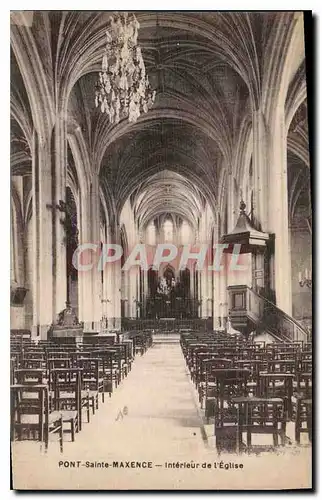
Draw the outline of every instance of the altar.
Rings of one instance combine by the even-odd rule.
[[[174,321],[180,319],[196,317],[198,308],[196,306],[196,301],[192,300],[190,294],[190,284],[189,280],[180,279],[180,277],[175,278],[174,273],[171,268],[166,268],[163,275],[158,278],[154,283],[150,283],[148,296],[145,300],[145,317],[150,319]]]

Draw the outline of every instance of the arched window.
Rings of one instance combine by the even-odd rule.
[[[164,235],[164,240],[167,242],[172,242],[173,240],[173,222],[169,219],[167,219],[164,223],[163,227]]]
[[[182,225],[181,226],[181,244],[184,245],[191,243],[191,229],[188,223],[189,222],[183,221]]]
[[[146,233],[147,237],[147,243],[150,245],[155,245],[156,243],[156,230],[154,222],[151,222],[147,227]]]

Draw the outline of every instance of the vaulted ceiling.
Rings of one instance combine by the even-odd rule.
[[[243,120],[251,119],[252,106],[258,101],[267,59],[265,53],[279,14],[272,12],[255,13],[177,12],[136,12],[140,25],[139,40],[150,81],[157,94],[156,101],[152,109],[134,124],[124,121],[111,127],[106,117],[94,106],[94,89],[105,45],[105,31],[110,12],[31,12],[28,21],[44,68],[48,83],[48,90],[59,102],[67,102],[68,126],[80,129],[88,149],[90,160],[99,173],[102,182],[119,214],[126,200],[130,199],[138,221],[144,225],[155,216],[165,212],[173,212],[193,224],[207,202],[215,210],[218,194],[218,186],[222,171],[232,160],[237,139]],[[19,125],[13,127],[17,135],[30,134],[31,111],[22,79],[13,55],[12,60],[12,98],[16,111],[13,118]],[[292,23],[292,13],[283,13],[285,23]]]
[[[154,178],[161,172],[165,183],[173,184],[173,188],[165,200],[165,210],[178,206],[177,190],[173,180],[175,172],[183,181],[182,192],[187,191],[186,198],[197,188],[213,208],[215,208],[220,172],[224,160],[230,157],[234,139],[246,114],[251,112],[247,84],[227,59],[227,53],[218,50],[218,35],[214,28],[219,29],[217,16],[194,14],[136,13],[140,24],[139,39],[152,88],[156,90],[156,101],[151,111],[134,125],[123,124],[122,131],[111,140],[111,129],[106,118],[94,107],[93,92],[100,60],[87,70],[86,74],[78,80],[71,93],[69,105],[70,113],[88,134],[87,139],[95,151],[97,161],[100,165],[100,174],[113,193],[119,211],[131,193],[144,191],[147,180]],[[229,41],[229,15],[222,25]],[[185,212],[187,218],[192,219],[187,203],[183,203],[180,210]],[[162,193],[155,190],[155,196],[159,196],[158,212],[163,198]],[[152,203],[148,212],[152,218]],[[263,26],[269,22],[268,17]],[[205,35],[205,29],[210,32]]]

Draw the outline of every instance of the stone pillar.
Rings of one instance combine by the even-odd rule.
[[[275,109],[274,117],[270,125],[269,148],[269,187],[267,191],[267,198],[269,201],[269,214],[268,227],[269,231],[275,234],[275,254],[274,258],[275,268],[275,284],[276,302],[277,306],[289,314],[292,315],[292,291],[291,268],[291,260],[289,230],[288,197],[287,172],[287,132],[285,124],[284,108],[280,106]]]
[[[234,229],[236,222],[234,212],[234,200],[235,198],[234,193],[235,195],[234,186],[234,181],[231,167],[229,164],[228,168],[227,181],[227,208],[228,206],[227,215],[227,226],[228,232],[232,231]]]
[[[146,311],[148,292],[149,294],[148,285],[148,272],[147,270],[143,270],[144,275],[143,292],[143,296],[144,306],[143,311],[144,309],[144,314],[146,317]]]
[[[254,211],[253,215],[256,228],[263,231],[267,231],[268,217],[268,196],[267,198],[269,178],[268,180],[267,156],[268,152],[267,147],[267,133],[264,118],[261,110],[257,110],[253,112],[253,174],[254,196],[253,204]]]
[[[104,313],[108,321],[108,328],[113,330],[121,328],[121,297],[122,289],[121,291],[122,282],[121,259],[117,259],[119,260],[104,264],[104,298],[105,304]],[[120,234],[119,227],[113,224],[109,226],[108,230],[109,234],[107,239],[110,244],[120,244]]]
[[[119,260],[113,263],[113,315],[115,319],[115,329],[120,330],[121,328],[121,261]]]
[[[55,219],[54,242],[54,260],[53,264],[54,278],[54,311],[56,315],[66,307],[67,293],[67,279],[66,256],[66,236],[64,227],[62,223],[65,219],[65,214],[57,209]],[[53,181],[55,187],[54,204],[59,205],[66,200],[66,181],[67,159],[66,119],[58,114],[53,132],[53,138],[52,142],[54,163],[52,172],[54,177]]]
[[[80,320],[84,322],[84,331],[99,331],[102,314],[101,291],[101,274],[98,268],[98,264],[100,252],[99,213],[99,204],[98,179],[96,175],[93,175],[91,186],[87,191],[82,193],[81,200],[80,235],[80,244],[90,244],[95,245],[95,249],[84,252],[87,257],[86,263],[92,263],[92,269],[78,272],[79,284],[80,310]]]
[[[213,326],[214,330],[218,330],[220,327],[219,316],[220,318],[220,281],[219,272],[214,270],[215,271],[211,271],[214,273],[213,288]]]
[[[223,330],[226,326],[226,319],[225,319],[228,315],[228,297],[227,286],[228,282],[227,271],[227,254],[223,254],[222,260],[223,270],[218,273],[219,275],[219,312],[221,328]]]
[[[93,291],[92,290],[92,275],[91,271],[78,269],[79,302],[79,320],[84,322],[84,331],[90,331],[93,329],[92,300]],[[91,226],[90,222],[91,218],[90,201],[90,189],[81,193],[80,202],[79,240],[79,244],[82,245],[92,243],[91,232]],[[86,264],[90,264],[92,261],[94,266],[97,266],[97,260],[98,252],[88,250],[84,253],[86,256]]]
[[[190,271],[190,296],[192,300],[194,299],[194,295],[195,279],[195,274],[194,269],[192,265],[188,263]]]
[[[100,207],[99,184],[99,178],[95,171],[92,177],[91,192],[91,196],[90,200],[91,206],[91,234],[92,242],[98,245],[97,255],[99,254],[100,246]],[[97,261],[96,259],[96,264],[93,266],[91,274],[92,284],[92,310],[93,330],[99,332],[100,330],[100,323],[102,316],[101,287],[101,271],[98,270]]]
[[[129,289],[128,294],[128,300],[129,298],[128,305],[129,317],[132,318],[136,318],[136,300],[138,300],[137,293],[137,270],[136,266],[132,266],[127,272],[128,276]]]
[[[140,272],[139,268],[137,268],[136,279],[136,288],[137,306],[136,315],[139,320],[141,317],[141,307],[138,307],[138,302],[140,302]]]
[[[113,273],[113,263],[106,263],[103,270],[104,276],[103,281],[104,279],[104,303],[103,301],[104,307],[104,314],[107,319],[108,328],[114,328],[114,313],[113,296],[114,298],[113,281],[114,278]],[[113,232],[110,225],[109,227],[108,225],[106,238],[106,242],[111,242],[112,234]]]
[[[200,297],[202,301],[201,308],[201,317],[204,319],[208,317],[208,285],[209,273],[208,275],[207,269],[203,269],[200,273],[201,281],[201,293]]]
[[[104,266],[102,271],[99,273],[103,272],[103,281],[101,284],[101,289],[100,287],[101,293],[101,304],[102,318],[107,318],[107,303],[108,305],[107,299],[108,299],[106,291],[107,291],[106,285],[107,275],[106,270],[106,266]],[[107,229],[105,225],[104,224],[103,229],[101,236],[102,240],[103,243],[107,243],[108,239],[107,234]]]
[[[202,274],[201,272],[197,270],[196,272],[198,273],[198,289],[197,298],[200,305],[198,305],[198,317],[201,318],[202,318]]]
[[[34,130],[33,139],[32,164],[32,202],[33,212],[32,216],[33,234],[32,256],[33,260],[33,321],[32,332],[33,336],[40,336],[41,339],[46,339],[48,330],[54,319],[54,294],[53,257],[55,249],[54,244],[54,232],[56,212],[53,206],[54,202],[52,195],[53,189],[51,143],[50,138],[41,139]]]

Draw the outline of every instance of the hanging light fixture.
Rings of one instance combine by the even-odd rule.
[[[102,112],[108,115],[110,123],[117,123],[123,118],[128,117],[129,122],[136,122],[142,112],[146,113],[154,103],[156,92],[152,90],[145,68],[141,50],[137,42],[139,26],[140,26],[134,14],[122,13],[110,17],[109,26],[106,32],[107,41],[102,63],[102,70],[99,74],[99,79],[96,86],[95,99],[96,107],[100,106]]]

